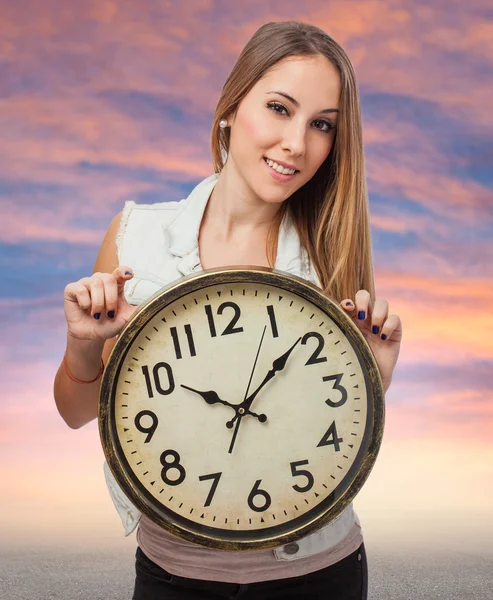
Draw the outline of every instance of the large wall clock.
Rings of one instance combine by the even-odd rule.
[[[313,284],[292,275],[264,267],[211,269],[172,282],[141,305],[120,335],[109,358],[100,387],[99,426],[105,457],[119,485],[139,510],[168,531],[196,543],[224,550],[248,550],[275,547],[300,538],[334,519],[358,493],[373,467],[382,439],[384,419],[384,390],[376,361],[361,332],[340,307]]]

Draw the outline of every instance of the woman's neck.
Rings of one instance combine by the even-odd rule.
[[[203,225],[213,230],[227,241],[232,238],[263,234],[269,230],[281,205],[266,202],[259,198],[240,176],[236,173],[232,173],[225,167],[219,177],[207,204],[203,218]]]

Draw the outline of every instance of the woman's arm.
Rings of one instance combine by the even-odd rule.
[[[101,357],[105,365],[116,341],[115,328],[126,323],[120,318],[133,311],[135,307],[119,307],[119,311],[123,315],[116,315],[113,320],[104,318],[99,321],[94,320],[93,313],[100,308],[94,308],[93,298],[97,298],[89,279],[84,277],[80,282],[86,281],[88,296],[93,289],[92,297],[86,301],[92,303],[84,309],[75,301],[68,302],[65,293],[65,303],[70,305],[72,316],[80,317],[79,322],[84,325],[87,335],[78,331],[75,336],[68,321],[67,340],[65,355],[65,364],[61,363],[54,379],[54,397],[58,411],[69,427],[76,429],[97,418],[101,376],[92,383],[77,383],[67,375],[66,370],[77,380],[92,381],[100,371]],[[118,268],[118,259],[115,240],[121,222],[121,212],[112,221],[105,235],[94,266],[94,273],[111,274]],[[116,308],[116,300],[112,298],[113,306],[105,294],[109,288],[106,283],[102,289],[103,297],[102,311]],[[117,277],[113,285],[113,289],[119,281],[122,295],[124,282],[130,278],[121,274],[120,282]],[[101,280],[98,280],[99,294],[101,299]]]

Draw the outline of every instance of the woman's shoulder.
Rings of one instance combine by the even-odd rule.
[[[162,226],[171,223],[182,211],[186,206],[188,202],[188,198],[175,201],[167,201],[152,203],[141,203],[134,200],[127,200],[124,204],[121,214],[120,225],[120,232],[126,229],[130,223],[139,229],[143,227]]]
[[[142,203],[131,200],[126,201],[121,212],[115,239],[118,255],[122,252],[123,238],[127,239],[126,246],[130,243],[136,243],[141,244],[146,240],[151,244],[160,234],[162,228],[170,225],[177,217],[186,206],[188,198],[176,201],[166,201],[154,203]],[[144,230],[146,233],[145,240],[141,237]]]
[[[175,218],[190,204],[197,205],[196,200],[203,200],[209,196],[219,176],[218,172],[213,174],[200,181],[185,198],[175,201],[170,200],[152,203],[143,203],[132,200],[127,200],[124,205],[122,212],[122,219],[125,223],[132,213],[138,214],[143,218],[151,218],[164,223]]]
[[[144,203],[133,200],[126,200],[122,211],[122,216],[126,214],[135,211],[145,213],[153,213],[153,216],[156,216],[176,213],[176,212],[181,210],[186,205],[188,198],[175,201],[164,201],[152,203]]]

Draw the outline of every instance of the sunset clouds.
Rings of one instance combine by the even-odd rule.
[[[66,427],[56,411],[52,395],[53,379],[65,346],[64,285],[90,273],[106,228],[128,199],[149,203],[184,198],[198,182],[212,173],[209,129],[220,91],[243,46],[258,27],[269,21],[300,20],[320,26],[343,46],[355,66],[361,96],[377,292],[403,320],[404,334],[401,353],[387,399],[386,443],[393,450],[378,463],[370,492],[361,501],[377,506],[380,483],[398,467],[399,456],[410,471],[428,460],[424,447],[435,457],[425,470],[435,506],[440,506],[440,476],[447,491],[453,490],[453,471],[437,472],[441,447],[452,461],[477,465],[469,483],[483,487],[481,499],[492,493],[493,387],[493,174],[492,170],[493,22],[489,4],[482,0],[467,3],[392,1],[298,1],[231,3],[220,1],[47,1],[20,0],[1,4],[0,69],[0,145],[1,299],[3,390],[0,406],[0,451],[14,461],[5,472],[9,485],[8,503],[12,508],[29,487],[24,478],[34,463],[56,487],[60,473],[68,473],[67,456],[76,461],[87,480],[83,492],[89,498],[103,476],[90,470],[101,458],[94,424],[76,433]],[[408,506],[411,487],[396,487],[394,500]],[[469,447],[461,459],[452,452],[458,440]],[[415,456],[410,450],[419,438],[424,445]],[[62,503],[69,503],[71,495],[64,487]],[[34,503],[37,497],[32,487],[28,501]],[[84,451],[91,457],[84,466]]]

